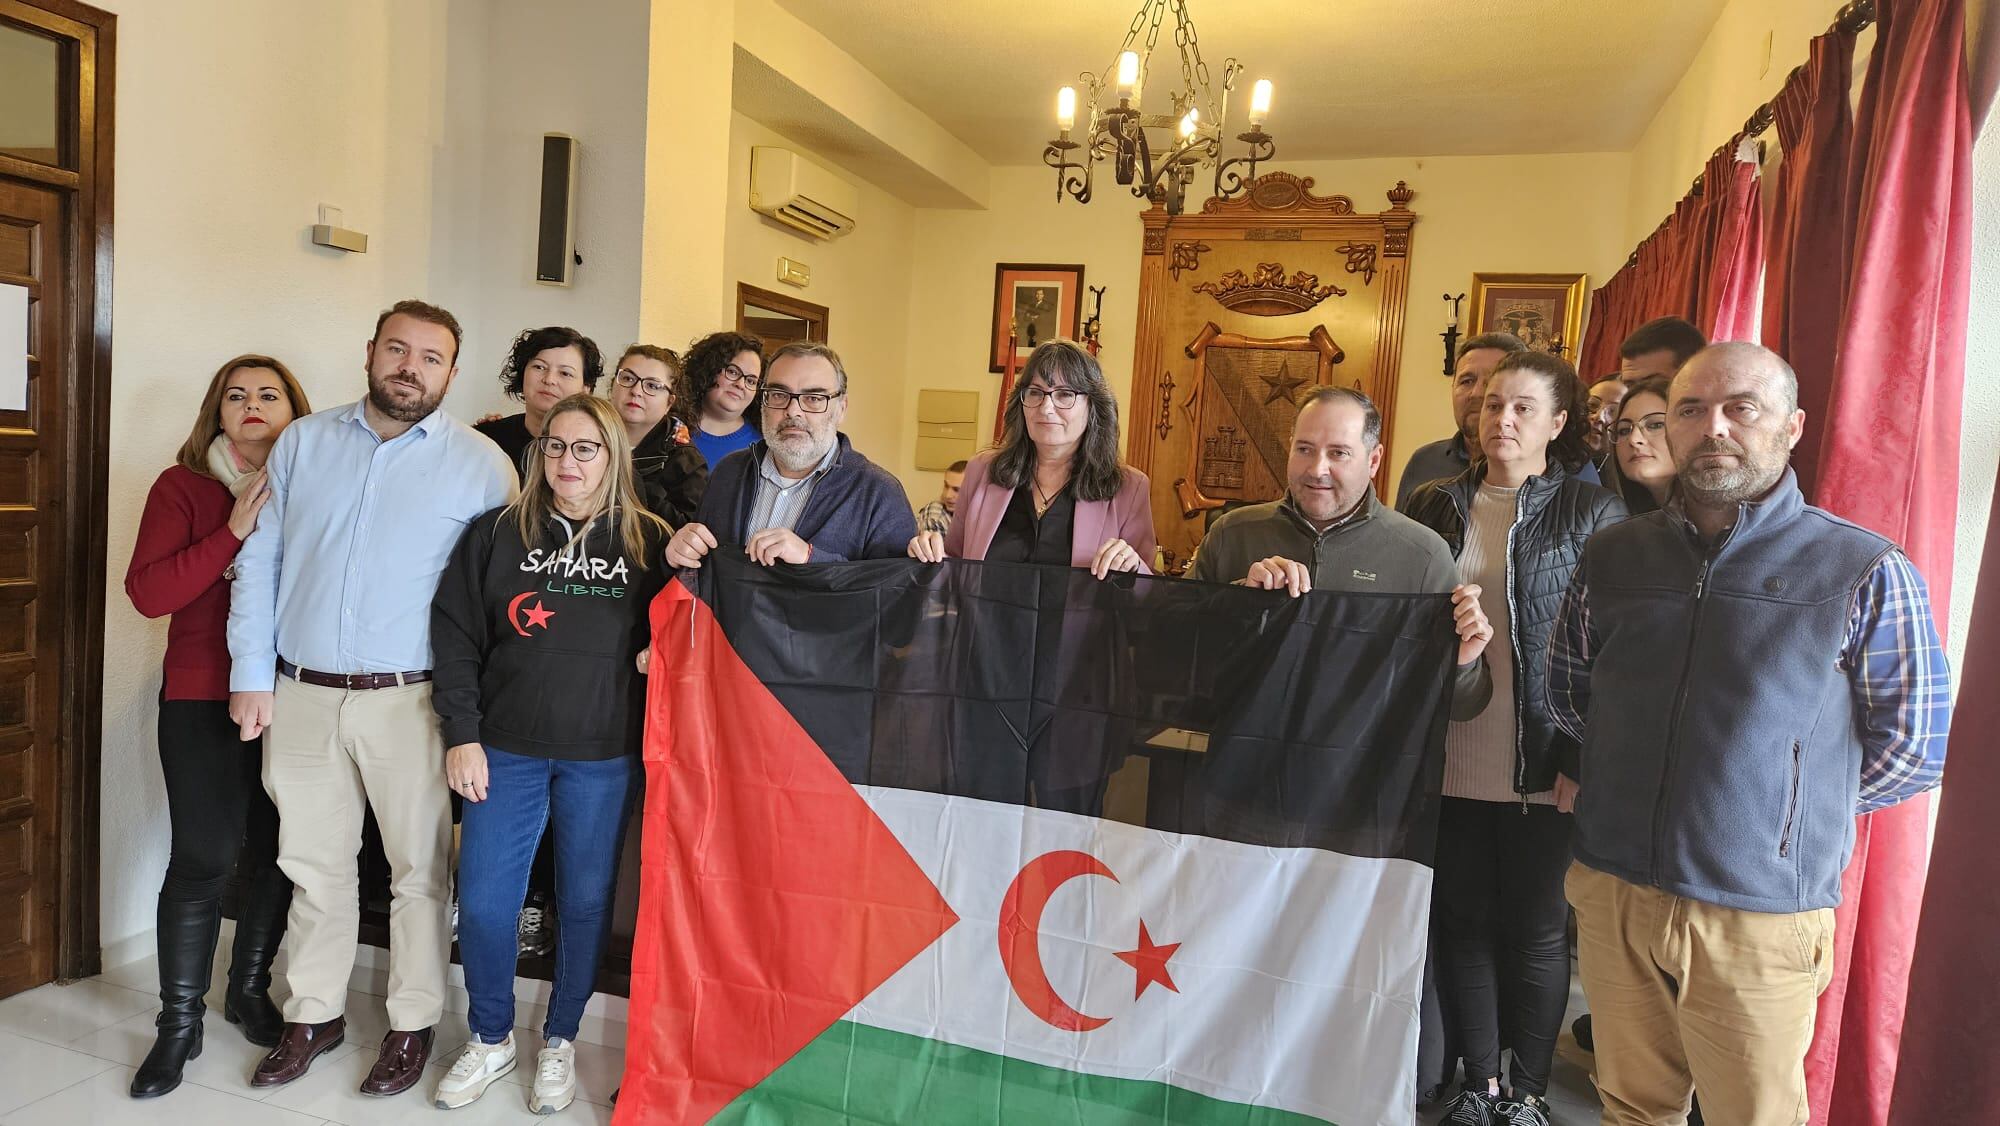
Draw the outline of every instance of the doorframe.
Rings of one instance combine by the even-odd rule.
[[[0,16],[61,35],[76,45],[65,53],[65,74],[74,78],[75,106],[64,100],[60,151],[75,153],[75,172],[0,155],[0,174],[72,192],[66,209],[69,325],[73,371],[60,373],[67,400],[69,468],[61,501],[64,514],[63,555],[82,582],[72,582],[60,625],[65,637],[62,702],[54,725],[58,764],[58,851],[55,977],[66,982],[101,972],[99,900],[102,704],[108,511],[108,459],[112,353],[113,205],[116,15],[73,0],[0,0]]]
[[[749,333],[745,307],[752,304],[796,317],[810,324],[807,340],[822,343],[829,341],[829,308],[788,294],[769,290],[739,281],[737,285],[736,332]]]

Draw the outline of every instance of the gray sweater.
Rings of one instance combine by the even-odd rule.
[[[1433,531],[1382,504],[1372,491],[1356,512],[1321,533],[1302,517],[1290,498],[1234,510],[1219,518],[1204,536],[1187,576],[1204,582],[1241,583],[1252,563],[1274,555],[1309,566],[1314,591],[1405,594],[1449,594],[1460,581],[1455,561],[1443,540]],[[1463,722],[1478,715],[1489,701],[1493,686],[1484,657],[1456,670],[1451,719]]]

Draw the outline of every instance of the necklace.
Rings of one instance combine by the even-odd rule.
[[[1044,515],[1055,499],[1069,483],[1066,475],[1063,484],[1046,494],[1042,492],[1038,482],[1031,480],[1031,494],[1034,502],[1035,514],[1038,518]]]

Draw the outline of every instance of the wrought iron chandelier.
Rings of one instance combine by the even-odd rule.
[[[1057,171],[1058,202],[1065,193],[1083,204],[1092,199],[1095,164],[1111,158],[1116,181],[1139,198],[1163,201],[1169,214],[1181,214],[1188,187],[1199,169],[1214,166],[1214,195],[1224,200],[1243,193],[1256,175],[1256,164],[1274,158],[1274,139],[1261,128],[1270,110],[1272,84],[1263,78],[1253,84],[1247,130],[1235,138],[1248,146],[1246,156],[1221,160],[1229,97],[1242,68],[1233,57],[1225,60],[1219,89],[1213,86],[1185,0],[1143,0],[1112,65],[1100,73],[1083,72],[1079,77],[1086,117],[1081,141],[1071,139],[1078,113],[1078,88],[1065,86],[1057,93],[1058,138],[1047,145],[1043,161]],[[1172,113],[1143,113],[1142,96],[1162,25],[1170,9],[1175,19],[1173,37],[1180,59],[1180,87],[1170,93]],[[1158,142],[1149,136],[1148,130],[1166,131]]]

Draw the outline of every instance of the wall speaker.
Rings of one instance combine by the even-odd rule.
[[[567,286],[572,284],[575,266],[582,262],[575,252],[575,225],[579,147],[573,138],[564,134],[550,133],[543,136],[541,178],[535,281],[541,284]]]

